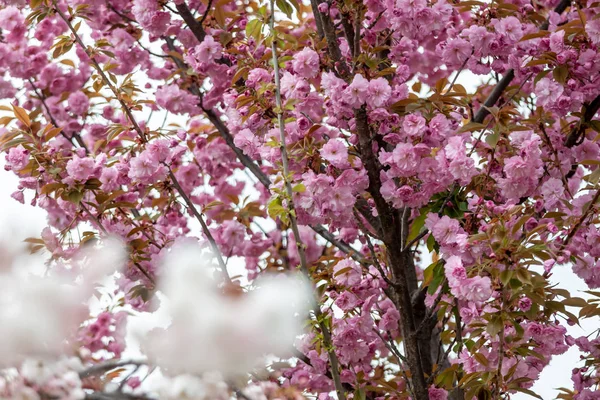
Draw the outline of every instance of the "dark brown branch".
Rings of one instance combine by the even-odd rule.
[[[225,124],[213,110],[202,107],[204,112],[207,117],[215,127],[221,136],[236,155],[238,159],[245,167],[249,169],[256,178],[269,190],[271,182],[268,176],[261,170],[259,166],[240,149],[235,145],[233,137]],[[340,241],[335,238],[327,229],[320,225],[310,227],[321,236],[344,252],[351,255],[354,254],[353,259],[359,254]],[[198,97],[201,101],[202,95],[199,88],[196,84],[192,84],[188,87],[188,91]],[[170,56],[181,71],[185,71],[188,67],[182,60],[174,56]],[[172,38],[164,37],[170,51],[177,51]],[[366,212],[370,215],[370,210]]]
[[[204,38],[206,37],[206,33],[203,27],[201,22],[197,21],[189,9],[185,2],[180,3],[175,5],[179,15],[181,16],[199,42],[203,42]],[[209,9],[207,8],[207,14]]]
[[[473,119],[473,122],[479,123],[483,123],[485,119],[490,113],[489,108],[494,106],[505,90],[509,85],[514,77],[514,69],[509,69],[504,75],[503,77],[494,88],[484,103],[480,108]]]
[[[322,20],[320,13],[316,12],[318,11],[318,4],[319,4],[318,0],[311,0],[311,4],[313,11],[313,15],[315,20],[315,24],[317,28],[317,32],[321,40],[325,37]]]
[[[370,265],[369,261],[362,257],[359,251],[355,249],[351,246],[343,241],[338,239],[322,225],[310,225],[311,229],[312,229],[322,237],[336,247],[342,251],[347,254],[353,259],[361,264],[366,265]]]
[[[28,80],[31,85],[34,92],[37,96],[45,110],[50,121],[54,127],[59,128],[58,124],[51,113],[49,108],[45,100],[46,99],[42,92],[38,89],[33,80],[30,77]],[[85,150],[86,154],[89,154],[89,150],[83,141],[80,135],[74,133],[70,139],[61,129],[60,134],[66,139],[72,142],[72,139],[75,139],[79,146]]]
[[[318,9],[318,5],[323,2],[319,0],[311,0],[311,5],[315,19],[319,18],[320,19],[324,37],[326,38],[328,50],[330,56],[341,76],[345,79],[349,79],[349,69],[342,57],[341,51],[337,43],[337,35],[335,27],[328,13],[321,13]]]
[[[600,108],[600,95],[593,99],[591,103],[586,104],[584,113],[583,117],[577,127],[570,132],[565,141],[564,144],[566,147],[571,148],[577,144],[580,138],[585,132],[585,130],[588,124],[593,118]]]
[[[209,14],[210,10],[212,6],[213,0],[209,0],[204,14],[198,23],[202,25],[204,21],[205,21]]]
[[[428,400],[428,395],[424,367],[418,338],[416,332],[416,324],[412,309],[411,294],[409,284],[409,269],[414,267],[411,252],[402,252],[401,244],[402,240],[401,236],[402,217],[393,209],[389,205],[380,193],[381,183],[379,172],[381,167],[373,150],[373,142],[366,110],[363,108],[355,110],[356,130],[359,138],[361,157],[369,178],[369,185],[368,190],[376,204],[383,235],[382,239],[385,244],[395,286],[389,291],[391,298],[401,315],[400,326],[404,340],[405,351],[408,365],[411,371],[412,383],[416,400]]]
[[[183,198],[188,209],[200,223],[204,234],[206,236],[212,251],[217,259],[220,268],[225,282],[232,283],[228,273],[227,268],[220,250],[206,223],[194,204],[189,197],[190,196],[185,195],[185,192],[179,183],[174,174],[169,166],[165,166],[168,168],[168,174],[172,184]]]
[[[481,107],[473,119],[473,122],[482,123],[490,112],[487,108],[493,107],[515,76],[513,69],[509,69],[498,83],[484,103],[484,106]],[[554,11],[560,15],[571,4],[571,0],[563,0],[555,7]],[[549,25],[548,20],[540,26],[540,30],[547,30]]]
[[[203,108],[205,114],[231,149],[232,149],[242,164],[249,169],[252,173],[265,187],[268,187],[272,184],[268,177],[253,160],[248,157],[241,149],[235,145],[233,137],[227,127],[215,113],[213,110]]]

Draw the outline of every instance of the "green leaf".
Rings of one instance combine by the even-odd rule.
[[[283,12],[285,13],[288,18],[291,18],[293,12],[293,8],[292,7],[286,0],[276,0],[277,7]]]
[[[543,398],[534,392],[532,390],[519,387],[515,387],[511,389],[524,393],[536,398],[543,400]]]
[[[366,400],[366,394],[364,389],[362,388],[356,390],[354,395],[354,399],[359,400]]]
[[[423,284],[425,285],[429,285],[434,276],[434,272],[440,261],[438,261],[431,264],[424,270],[423,275]]]
[[[304,184],[300,183],[298,184],[296,184],[292,189],[293,192],[299,192],[301,193],[306,191],[306,188]]]
[[[268,203],[267,207],[267,211],[270,217],[274,219],[280,218],[282,222],[287,224],[289,220],[289,212],[283,205],[281,197],[275,197]]]
[[[461,128],[457,133],[470,132],[481,130],[486,128],[486,125],[479,123],[473,122],[469,122]]]
[[[487,332],[492,336],[496,336],[499,333],[504,329],[504,323],[499,315],[493,315],[489,323],[486,327]]]
[[[416,217],[411,226],[409,235],[406,242],[410,242],[414,239],[420,234],[423,229],[426,218],[427,217],[428,209],[427,207],[424,208],[420,210],[420,216]]]
[[[498,133],[492,133],[488,135],[487,135],[485,139],[485,142],[491,146],[492,148],[495,147],[498,142],[500,138],[500,134]]]
[[[257,19],[255,19],[248,22],[245,28],[245,32],[247,37],[252,37],[256,39],[257,40],[259,40],[262,30],[263,26],[263,22]]]
[[[427,240],[427,246],[428,250],[430,253],[434,250],[436,243],[435,238],[430,234]]]
[[[559,83],[564,85],[566,83],[568,76],[569,72],[567,67],[563,65],[560,65],[553,70],[553,78]]]
[[[572,298],[564,299],[562,302],[564,305],[574,307],[585,307],[589,304],[588,303],[585,299],[577,297],[570,297]]]
[[[444,278],[444,271],[443,262],[438,262],[436,266],[434,267],[433,272],[433,277],[431,282],[428,287],[428,292],[430,295],[436,292],[436,291],[442,282]]]
[[[595,131],[600,133],[600,121],[598,120],[593,120],[589,122],[590,127]]]
[[[84,195],[85,194],[76,190],[72,190],[74,191],[69,192],[67,198],[68,196],[68,200],[75,204],[79,204],[82,199],[83,199]]]
[[[500,275],[500,279],[504,286],[507,286],[510,281],[512,277],[513,271],[507,268],[503,271],[502,271]]]

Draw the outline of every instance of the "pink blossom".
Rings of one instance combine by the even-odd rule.
[[[234,136],[234,144],[241,149],[244,153],[253,158],[257,158],[259,156],[259,152],[260,142],[257,136],[249,129],[243,129]]]
[[[0,77],[0,99],[9,98],[13,98],[16,93],[16,89],[10,82],[5,80]]]
[[[6,156],[7,167],[15,171],[21,170],[27,166],[29,162],[29,151],[25,149],[21,144],[16,147],[10,148]]]
[[[317,53],[313,50],[306,46],[304,49],[296,53],[293,58],[292,66],[295,72],[299,75],[305,78],[312,78],[316,76],[319,72],[319,57]]]
[[[341,139],[330,139],[323,147],[321,150],[321,156],[326,160],[336,167],[341,169],[349,167],[348,156],[348,150],[346,146]]]
[[[515,42],[519,40],[523,36],[522,29],[522,24],[517,18],[513,16],[509,16],[500,20],[496,25],[496,31],[506,36],[510,41]]]
[[[89,106],[89,99],[83,92],[79,91],[73,93],[69,95],[68,102],[70,111],[74,114],[79,116],[84,114],[88,110]]]
[[[114,167],[109,168],[105,168],[103,169],[99,179],[102,184],[102,189],[108,192],[115,190],[119,187],[117,180],[118,174],[118,170]]]
[[[261,68],[255,68],[250,70],[248,74],[248,78],[246,80],[246,85],[251,88],[258,88],[260,83],[266,83],[271,81],[272,79],[271,73],[265,69]]]
[[[345,259],[340,261],[335,265],[333,269],[334,279],[338,284],[348,286],[352,286],[357,284],[361,279],[361,274],[360,269],[353,260]]]
[[[165,139],[161,139],[153,141],[146,146],[146,151],[148,152],[148,156],[154,160],[160,163],[168,161],[175,155],[170,152],[176,153],[170,147],[170,142]]]
[[[23,191],[16,191],[12,193],[10,197],[22,204],[24,204],[24,195]]]
[[[307,81],[286,71],[282,75],[280,82],[282,94],[283,94],[288,98],[304,98],[310,91],[310,86]]]
[[[216,58],[220,56],[223,50],[221,45],[217,40],[216,42],[212,36],[206,36],[200,45],[196,46],[194,49],[194,56],[198,62],[207,63],[213,62]]]
[[[458,39],[451,40],[443,51],[443,58],[445,62],[454,66],[460,66],[471,55],[472,49],[472,45],[468,42],[461,38],[456,38]]]
[[[0,10],[0,27],[10,32],[24,25],[25,21],[25,17],[21,13],[19,9],[13,6],[9,6]]]
[[[402,127],[405,133],[410,137],[416,137],[422,135],[425,127],[426,121],[421,115],[417,114],[411,114],[406,116],[403,123]]]
[[[585,30],[589,37],[592,42],[597,45],[600,44],[600,20],[596,18],[592,18],[594,19],[590,19],[586,22],[585,29]]]
[[[96,163],[92,158],[86,157],[80,157],[76,155],[67,163],[66,170],[69,176],[74,180],[83,182],[90,178],[94,174],[96,167]]]
[[[344,90],[346,88],[346,84],[343,80],[339,78],[332,72],[325,72],[322,74],[321,83],[322,87],[324,88],[326,92],[330,97],[335,95],[337,93],[339,96],[339,92]]]
[[[379,156],[380,161],[385,165],[389,165],[391,167],[389,173],[392,177],[400,176],[406,177],[414,174],[418,167],[418,162],[419,158],[415,150],[415,146],[407,143],[398,143],[391,154],[383,150],[382,150]]]
[[[425,224],[432,234],[437,241],[441,243],[445,243],[455,241],[456,237],[461,230],[459,223],[455,220],[447,216],[439,217],[436,214],[430,213],[427,217]]]
[[[537,104],[544,107],[549,106],[556,102],[563,92],[563,87],[556,82],[548,78],[544,78],[539,81],[535,87],[535,92],[537,99]]]
[[[152,183],[152,179],[155,174],[159,171],[159,164],[157,160],[151,156],[150,152],[142,152],[139,156],[134,158],[130,161],[130,165],[129,176],[132,180],[141,182],[142,183]]]
[[[564,193],[564,187],[563,183],[560,179],[554,178],[550,178],[542,185],[541,192],[547,209],[551,209],[562,197]]]
[[[360,108],[364,104],[368,96],[369,82],[361,75],[357,73],[354,77],[352,82],[344,92],[347,97],[346,100],[351,107],[356,108]]]
[[[491,284],[490,278],[487,277],[475,276],[464,281],[462,286],[460,290],[465,299],[476,302],[483,302],[489,299],[492,293]]]
[[[391,95],[391,88],[388,82],[385,78],[377,78],[370,81],[369,84],[366,102],[370,107],[375,108],[385,106],[386,102],[387,102]]]
[[[158,105],[175,114],[195,113],[197,109],[196,103],[197,105],[198,100],[195,96],[176,85],[166,85],[156,91],[156,97]]]
[[[428,389],[429,399],[432,400],[447,400],[448,398],[448,393],[445,389],[433,387],[433,386]]]
[[[521,310],[521,311],[525,312],[529,311],[532,305],[532,301],[528,297],[524,297],[520,299],[519,298],[518,305]]]
[[[451,288],[452,287],[457,287],[461,285],[467,278],[466,271],[462,264],[462,262],[459,257],[455,256],[451,256],[446,262],[444,269],[446,277]]]
[[[165,33],[170,22],[170,13],[160,11],[157,0],[134,0],[133,3],[132,12],[137,21],[142,27],[155,36],[160,36]]]

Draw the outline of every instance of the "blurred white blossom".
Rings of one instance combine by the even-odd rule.
[[[300,334],[310,306],[311,290],[306,281],[298,275],[288,275],[270,276],[258,279],[253,290],[239,297],[229,297],[221,293],[216,282],[211,277],[206,256],[199,247],[187,245],[175,245],[165,259],[162,279],[159,283],[159,288],[169,300],[167,306],[172,324],[166,329],[157,329],[149,333],[141,345],[149,358],[172,374],[200,374],[210,371],[219,371],[227,378],[246,373],[254,367],[263,356],[272,354],[283,357],[290,356],[294,339]]]
[[[166,400],[226,400],[230,399],[228,387],[220,374],[212,372],[204,374],[200,377],[187,374],[176,376],[172,378],[166,377],[159,378],[154,385],[159,398]]]
[[[74,268],[56,273],[52,271],[43,277],[21,271],[16,268],[7,267],[0,271],[0,366],[11,366],[19,363],[29,357],[45,359],[55,358],[65,352],[65,340],[70,338],[89,314],[89,308],[86,303],[92,296],[96,281],[107,274],[115,271],[123,263],[123,247],[117,242],[108,239],[103,246],[88,250],[74,261]]]
[[[16,371],[4,371],[0,379],[0,399],[29,399],[34,400],[41,399],[40,392],[48,398],[67,400],[77,400],[86,398],[78,372],[84,369],[79,359],[74,357],[69,358],[63,357],[55,361],[49,361],[30,358],[26,359]]]

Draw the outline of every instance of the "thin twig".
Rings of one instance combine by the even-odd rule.
[[[217,259],[219,265],[224,279],[226,282],[231,283],[231,279],[228,273],[227,268],[219,248],[204,219],[191,200],[187,195],[182,195],[188,209],[200,223],[204,234],[209,242],[212,251]],[[185,193],[169,166],[167,166],[169,178],[170,178],[173,185],[180,194]]]
[[[38,89],[34,82],[32,78],[29,78],[28,80],[38,98],[42,104],[49,118],[51,123],[57,128],[59,128],[59,125],[54,118],[45,100],[46,99],[42,92]],[[87,147],[79,134],[74,133],[72,136],[73,139],[75,139],[79,146],[85,150],[86,154],[89,154],[89,151]],[[61,130],[60,134],[66,139],[72,142],[71,139]]]
[[[147,362],[140,360],[120,360],[116,361],[110,361],[99,364],[94,365],[80,372],[79,373],[79,377],[83,379],[84,378],[97,375],[102,374],[117,368],[127,366],[134,366],[138,367],[143,365]]]
[[[108,78],[90,50],[83,42],[81,38],[74,28],[70,21],[60,9],[57,3],[57,0],[53,0],[54,8],[55,11],[66,24],[73,35],[76,41],[90,59],[96,70],[104,82],[111,90],[114,94],[117,100],[121,105],[123,110],[127,116],[136,131],[145,143],[147,140],[146,135],[139,126],[130,109],[125,103],[114,86]]]
[[[199,22],[199,24],[201,24],[202,25],[204,21],[205,21],[209,13],[212,6],[213,0],[209,0],[208,4],[207,5],[206,10],[204,14],[201,18]]]
[[[293,191],[290,179],[290,174],[288,157],[286,145],[286,136],[283,115],[283,109],[281,95],[281,89],[279,73],[279,63],[277,53],[277,46],[275,26],[275,7],[274,0],[270,0],[271,11],[270,26],[272,38],[272,57],[274,69],[277,115],[277,120],[280,136],[280,149],[282,161],[283,175],[284,184],[288,198],[289,217],[291,228],[294,234],[298,254],[300,261],[300,266],[305,275],[310,278],[310,274],[305,252],[305,246],[301,238],[296,217],[296,212],[293,200]],[[318,301],[314,310],[317,322],[320,326],[331,366],[332,376],[339,400],[346,400],[345,391],[342,385],[339,370],[339,362],[336,354],[332,347],[331,335],[326,325],[322,320],[320,307]]]
[[[450,93],[458,78],[464,69],[467,63],[470,59],[471,57],[474,53],[474,49],[473,49],[470,55],[464,61],[454,77],[450,85],[445,94],[446,94]]]
[[[144,132],[138,124],[129,108],[121,98],[117,90],[107,77],[89,49],[85,45],[71,23],[57,5],[56,0],[54,0],[55,10],[69,27],[77,42],[85,51],[103,80],[108,86],[116,97],[143,143],[147,143],[147,138]],[[183,189],[169,166],[167,166],[169,172],[169,176],[173,185],[184,200],[189,209],[200,223],[204,234],[207,238],[221,268],[223,276],[226,282],[231,282],[221,254],[204,219],[195,206],[187,194]]]

